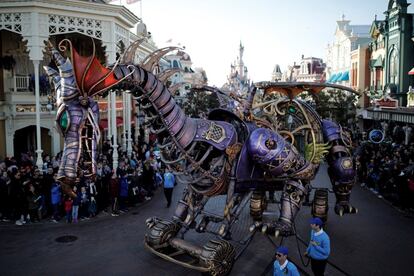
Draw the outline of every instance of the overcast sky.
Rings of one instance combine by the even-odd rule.
[[[383,19],[388,5],[388,0],[302,0],[291,1],[271,0],[207,0],[203,1],[185,0],[142,0],[142,17],[152,35],[154,40],[159,47],[179,44],[184,45],[193,62],[193,67],[202,67],[206,70],[210,85],[222,86],[225,82],[230,70],[230,64],[237,58],[240,40],[245,47],[244,56],[245,65],[248,67],[250,78],[254,81],[270,80],[271,74],[275,64],[279,64],[283,72],[289,64],[300,60],[301,55],[319,57],[325,59],[325,51],[327,44],[333,41],[336,22],[343,13],[352,24],[362,24],[371,25],[376,13],[379,19]],[[126,5],[126,0],[121,0],[121,2],[140,17],[140,3]],[[173,43],[165,43],[171,38]],[[414,8],[410,7],[411,13]]]

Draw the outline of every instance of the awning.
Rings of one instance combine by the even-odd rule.
[[[342,73],[340,78],[337,79],[337,82],[345,81],[349,81],[349,71],[346,71]]]
[[[325,82],[330,83],[334,81],[332,80],[336,78],[336,74],[331,75],[330,78]]]
[[[99,125],[100,128],[103,129],[108,129],[108,120],[106,119],[101,119]],[[123,121],[122,117],[117,117],[116,120],[117,127],[122,126],[123,122]]]
[[[332,83],[338,82],[338,81],[342,76],[342,72],[341,72],[337,74],[336,75],[335,77],[332,81]]]

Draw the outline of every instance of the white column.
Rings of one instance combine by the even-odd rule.
[[[37,158],[36,165],[40,168],[41,168],[43,164],[42,155],[43,150],[41,148],[41,138],[40,117],[40,101],[39,80],[39,65],[40,61],[38,60],[33,60],[34,67],[35,81],[35,92],[36,112],[36,134],[37,148],[36,152],[37,154]]]
[[[138,143],[139,136],[140,134],[139,130],[140,126],[139,121],[139,108],[137,104],[135,107],[135,135],[134,140],[135,138],[135,143]],[[135,98],[133,101],[133,104],[136,104]]]
[[[117,147],[118,149],[117,139],[116,116],[116,103],[115,92],[110,92],[108,95],[108,137],[113,139],[112,145],[113,151],[112,157],[113,161],[113,169],[116,169],[118,166],[118,154]],[[108,31],[103,33],[103,39],[102,43],[105,47],[107,58],[107,64],[113,64],[116,59],[116,41],[115,26],[115,22],[105,22],[104,25],[107,24]]]
[[[127,96],[125,91],[122,91],[122,113],[123,124],[122,129],[122,150],[125,152],[127,148],[127,144],[126,131],[128,122],[127,121]]]
[[[135,143],[138,143],[139,135],[139,119],[138,115],[139,117],[138,107],[136,107],[135,116],[135,135],[134,140],[135,138]]]
[[[107,100],[107,140],[111,141],[112,136],[111,119],[111,93],[108,93]]]
[[[117,134],[116,114],[116,95],[115,91],[110,93],[111,99],[111,114],[112,134],[113,142],[112,144],[113,152],[112,156],[113,160],[113,168],[115,171],[118,167],[118,153]]]
[[[126,110],[128,122],[127,127],[127,153],[128,157],[131,157],[132,153],[132,147],[131,128],[131,122],[132,124],[131,117],[131,94],[129,93],[127,93],[127,105]]]
[[[13,124],[13,118],[12,114],[8,114],[5,121],[6,139],[6,156],[10,156],[8,157],[14,156],[14,138],[15,132]],[[15,109],[15,105],[11,105],[13,106],[11,107]]]

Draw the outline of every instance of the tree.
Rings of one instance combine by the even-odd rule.
[[[331,90],[327,91],[321,91],[318,95],[314,96],[315,106],[316,110],[322,118],[331,118],[341,124],[346,125],[349,118],[355,118],[356,111],[356,107],[358,96],[342,90]]]
[[[188,91],[186,98],[182,105],[183,109],[184,109],[186,114],[191,117],[199,118],[203,116],[203,114],[208,114],[210,110],[214,109],[219,107],[219,103],[217,97],[214,93],[208,92],[200,92]]]

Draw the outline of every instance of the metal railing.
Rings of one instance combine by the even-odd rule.
[[[21,76],[15,75],[13,78],[13,87],[12,87],[14,92],[23,91],[29,91],[30,81],[30,76]]]

